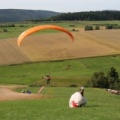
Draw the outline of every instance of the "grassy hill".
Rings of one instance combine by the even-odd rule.
[[[106,75],[110,67],[114,66],[120,74],[120,55],[114,55],[116,54],[120,54],[120,30],[108,30],[102,29],[98,31],[95,30],[91,31],[85,31],[79,26],[83,26],[87,24],[93,24],[93,22],[82,21],[78,23],[77,22],[73,23],[76,25],[77,32],[72,32],[75,38],[74,43],[70,40],[69,36],[63,33],[50,31],[43,31],[31,36],[27,37],[25,41],[23,41],[21,47],[17,47],[17,36],[23,31],[28,28],[33,26],[33,24],[22,28],[17,25],[13,28],[6,28],[9,32],[2,32],[2,28],[0,33],[0,85],[6,84],[6,85],[10,84],[29,85],[33,87],[26,87],[25,91],[29,89],[33,93],[37,93],[41,85],[46,86],[42,93],[43,98],[39,99],[34,99],[28,100],[28,98],[21,100],[8,101],[4,101],[4,97],[8,98],[8,94],[14,98],[15,96],[4,89],[0,90],[0,108],[0,120],[36,120],[47,120],[45,119],[54,120],[81,120],[79,119],[88,120],[118,120],[120,117],[119,110],[120,112],[120,96],[112,94],[110,94],[103,89],[91,88],[85,88],[85,96],[87,100],[87,104],[86,107],[71,109],[68,106],[70,96],[82,86],[86,84],[86,81],[90,79],[94,72],[103,71]],[[47,86],[45,81],[41,78],[46,74],[50,74],[52,78],[50,86]],[[63,23],[59,22],[58,24],[65,27],[70,30],[73,28],[67,27],[72,23]],[[71,59],[73,60],[64,60],[50,61],[52,59],[57,59],[56,58],[62,59],[64,58]],[[20,92],[25,88],[19,88],[17,91]],[[72,85],[75,85],[79,87],[68,87]],[[32,63],[22,63],[25,62],[30,62],[33,61]],[[112,21],[116,23],[120,21]],[[41,60],[45,60],[49,60],[45,62]],[[17,95],[23,94],[22,93],[18,93]],[[96,24],[101,24],[101,20],[100,22]],[[74,59],[75,58],[82,58],[80,59]],[[42,61],[40,62],[34,62],[36,61]],[[105,20],[104,24],[107,22]],[[43,97],[46,96],[46,98]]]
[[[91,76],[95,71],[100,71],[100,70],[104,71],[103,69],[104,67],[106,72],[110,67],[114,66],[119,72],[119,63],[116,63],[120,61],[120,60],[117,56],[120,52],[120,33],[119,35],[120,31],[119,29],[115,30],[110,30],[102,29],[105,27],[103,27],[99,30],[88,31],[84,31],[84,29],[80,27],[89,23],[90,24],[105,24],[109,22],[109,21],[98,22],[94,22],[88,21],[90,22],[81,21],[83,22],[75,22],[76,27],[73,27],[79,31],[75,32],[71,31],[74,37],[74,42],[72,42],[70,38],[65,33],[56,31],[49,30],[41,31],[36,34],[26,37],[22,43],[21,47],[18,47],[17,42],[17,38],[16,36],[26,29],[33,26],[33,24],[24,24],[24,26],[27,25],[27,27],[19,27],[20,24],[17,24],[16,27],[12,28],[7,28],[9,32],[2,32],[2,29],[1,31],[0,38],[1,38],[0,43],[0,72],[3,77],[1,75],[0,82],[1,84],[5,83],[24,84],[30,84],[34,81],[40,80],[40,77],[46,73],[49,73],[53,75],[55,83],[54,82],[53,87],[57,82],[58,86],[68,86],[71,84],[84,84]],[[29,62],[33,65],[34,61],[35,63],[39,61],[50,61],[54,60],[60,61],[60,64],[65,62],[61,62],[61,60],[66,61],[64,65],[59,65],[59,62],[46,62],[42,64],[36,64],[34,68],[30,67],[31,68],[27,68],[26,66],[21,67],[20,71],[20,64],[16,67],[12,64],[18,64]],[[69,30],[73,29],[68,25],[71,25],[71,22],[60,22],[55,24],[62,26]],[[112,56],[112,58],[107,57],[106,59],[102,59],[98,58],[98,60],[94,59],[91,63],[92,58],[90,61],[87,58],[93,57],[94,58],[99,56]],[[80,59],[84,61],[87,63],[83,64],[81,63],[75,58],[82,58]],[[6,71],[8,70],[7,65],[13,66],[13,68],[15,68],[15,72],[10,66],[10,71]],[[65,60],[68,59],[75,59],[75,65],[73,61],[71,62]],[[95,70],[97,63],[99,66],[98,62],[99,63],[104,66],[100,67],[98,67]],[[119,23],[120,25],[119,21],[114,21],[111,23]],[[109,63],[109,65],[103,64],[105,63]],[[1,37],[5,35],[6,38]],[[38,69],[38,73],[33,73],[36,72]],[[71,83],[68,82],[70,79]],[[33,71],[28,71],[32,69]],[[21,71],[25,70],[26,67],[26,71]],[[52,23],[50,24],[54,24],[56,23]],[[14,35],[14,37],[12,36],[10,35]],[[58,82],[56,81],[60,81],[60,83]],[[44,64],[49,63],[46,65]],[[83,81],[84,79],[84,82],[80,82]],[[10,73],[10,75],[7,74]],[[42,24],[44,23],[39,23]],[[40,66],[42,65],[43,67]],[[9,80],[11,79],[12,81]]]
[[[70,109],[68,106],[69,99],[71,94],[80,88],[76,88],[52,87],[47,87],[43,90],[42,94],[51,96],[49,97],[51,98],[47,98],[35,100],[26,100],[6,101],[1,101],[0,104],[0,114],[1,112],[0,119],[3,120],[47,120],[45,119],[54,120],[100,120],[119,120],[120,116],[119,112],[120,108],[120,104],[119,99],[120,101],[120,96],[112,95],[106,92],[105,90],[101,89],[96,89],[86,88],[85,91],[85,96],[87,99],[87,103],[86,107],[78,108],[74,109]]]
[[[0,22],[18,22],[27,20],[32,19],[34,20],[35,19],[48,18],[55,15],[58,15],[59,13],[51,11],[37,10],[30,10],[16,9],[1,9],[0,12]]]
[[[2,66],[0,66],[0,84],[11,84],[32,85],[38,85],[38,86],[42,85],[46,85],[46,82],[41,78],[46,74],[50,74],[52,78],[51,82],[51,86],[69,86],[73,84],[77,85],[78,86],[84,85],[86,82],[86,81],[90,80],[90,79],[94,72],[98,72],[103,71],[106,75],[110,67],[114,66],[120,74],[120,56],[108,56],[106,57],[87,58],[83,59],[66,60],[56,61],[41,62],[31,63],[26,63],[18,65]]]

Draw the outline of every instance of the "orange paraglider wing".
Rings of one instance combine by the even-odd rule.
[[[40,26],[36,26],[28,29],[21,34],[20,35],[18,38],[17,43],[19,47],[21,43],[24,38],[31,34],[36,32],[40,30],[49,29],[53,29],[61,31],[66,33],[70,36],[73,41],[74,39],[74,38],[72,34],[67,30],[59,26],[51,25],[44,25]]]

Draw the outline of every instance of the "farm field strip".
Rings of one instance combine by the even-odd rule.
[[[100,31],[88,32],[89,35],[88,36],[92,35],[90,36],[96,36],[96,40],[92,39],[95,43],[95,41],[98,42],[100,44],[102,44],[117,50],[119,51],[120,49],[119,44],[120,46],[120,33],[119,35],[120,31],[120,30],[102,30],[104,31]]]
[[[120,30],[109,30],[89,31],[85,31],[81,29],[77,32],[73,32],[74,38],[75,38],[74,42],[71,42],[71,39],[63,33],[57,33],[43,34],[30,36],[26,38],[25,39],[22,43],[21,47],[18,47],[17,44],[17,38],[14,38],[2,40],[0,42],[0,54],[1,52],[0,60],[0,64],[2,65],[17,64],[25,62],[40,61],[56,60],[65,59],[69,59],[80,58],[89,57],[102,56],[109,55],[120,54],[120,33],[119,35]]]

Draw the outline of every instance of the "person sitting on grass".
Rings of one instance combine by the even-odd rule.
[[[85,105],[87,102],[85,98],[84,97],[84,87],[81,87],[81,89],[73,94],[71,96],[69,102],[69,107],[71,107],[72,108],[85,106]]]

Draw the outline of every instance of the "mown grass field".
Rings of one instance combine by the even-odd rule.
[[[3,27],[5,28],[1,27],[0,30],[0,39],[12,38],[17,37],[18,37],[18,35],[27,29],[32,27],[35,26],[40,25],[51,24],[56,25],[67,28],[67,29],[71,30],[74,28],[69,25],[75,25],[74,29],[75,28],[83,28],[87,25],[94,25],[92,26],[99,25],[105,27],[105,25],[110,24],[116,24],[120,25],[120,21],[73,21],[75,22],[71,21],[61,21],[53,22],[55,21],[51,22],[47,21],[47,22],[34,23],[20,22],[22,23],[11,23],[17,25],[15,26],[17,27]],[[42,32],[42,34],[47,32],[48,33],[54,32],[53,31],[52,31],[46,30]],[[12,24],[10,23],[0,23],[3,25],[7,25]],[[9,31],[7,32],[3,32],[2,33],[3,29],[7,29]],[[22,25],[23,27],[20,26]],[[55,32],[56,32],[55,30],[54,33]]]
[[[78,32],[74,33],[76,41],[80,41],[81,37],[85,44],[88,41],[95,43],[88,47],[89,43],[83,46],[84,45],[77,46],[77,49],[82,48],[81,52],[75,52],[83,55],[91,51],[95,51],[96,57],[89,53],[89,57],[81,56],[84,57],[80,59],[64,60],[52,61],[27,63],[19,64],[13,64],[0,66],[0,85],[10,85],[12,84],[33,86],[35,87],[29,87],[24,89],[26,90],[30,89],[32,93],[37,93],[41,84],[45,87],[41,94],[48,96],[47,98],[41,99],[24,100],[4,101],[0,101],[0,120],[48,120],[81,120],[79,119],[86,120],[120,120],[120,113],[119,115],[120,108],[120,96],[111,94],[107,92],[103,89],[91,88],[85,88],[85,96],[87,100],[87,105],[82,108],[70,109],[68,106],[70,96],[82,86],[86,84],[86,82],[90,79],[94,72],[103,71],[106,75],[110,68],[111,67],[115,67],[118,73],[120,73],[120,55],[114,55],[120,52],[119,43],[119,37],[117,36],[116,32],[112,33],[113,31],[109,32],[105,31],[106,33],[99,31],[89,32],[85,33],[80,31],[80,38]],[[0,34],[0,39],[4,41],[7,38],[11,38],[11,43],[7,41],[10,45],[9,47],[13,48],[14,45],[17,52],[17,48],[12,40],[15,36],[15,38],[22,32],[28,28],[38,24],[23,24],[28,27],[20,27],[18,26],[24,23],[18,23],[16,28],[6,28],[9,32],[4,33],[2,32]],[[102,25],[110,23],[111,24],[119,24],[120,26],[120,21],[84,21],[80,22],[75,20],[74,24],[76,25],[75,30],[82,26],[82,28],[86,25],[93,25],[98,24]],[[50,74],[52,78],[50,86],[47,86],[45,81],[41,78],[46,74]],[[74,22],[59,22],[53,24],[59,25],[67,28],[70,30],[74,29],[68,26]],[[105,52],[109,50],[112,55],[106,56],[109,54],[101,54],[102,57],[97,57],[100,55],[99,51]],[[24,43],[22,51],[24,51],[28,45],[28,51],[31,50],[29,45]],[[46,33],[55,32],[55,31],[44,31],[40,34]],[[113,39],[117,40],[117,44],[113,44]],[[16,57],[17,54],[12,53],[6,56],[12,55]],[[73,84],[78,87],[69,87]],[[15,91],[21,92],[22,89],[18,89]],[[64,45],[63,54],[66,48]],[[5,55],[6,61],[11,57],[7,58]],[[6,55],[9,49],[6,49]],[[97,45],[96,49],[93,45]],[[38,56],[38,53],[33,55]],[[86,37],[84,40],[84,33]],[[102,50],[100,47],[97,46],[102,46]],[[54,23],[46,23],[48,24],[52,24]],[[36,50],[40,48],[38,46]],[[39,23],[42,24],[47,24],[45,23]],[[0,32],[2,30],[0,27]],[[77,42],[75,45],[79,44]],[[86,45],[88,49],[85,48]],[[1,59],[4,57],[2,55]],[[116,34],[114,37],[113,34]],[[68,59],[70,59],[70,55]],[[110,42],[107,41],[110,40]],[[0,93],[1,96],[1,90]]]
[[[120,73],[120,67],[119,69],[120,63],[120,56],[107,56],[105,57],[101,57],[89,58],[79,59],[67,60],[43,62],[29,63],[17,65],[4,66],[0,66],[0,83],[3,84],[29,84],[27,85],[33,84],[37,84],[39,80],[40,81],[39,85],[45,85],[45,81],[41,81],[42,80],[42,76],[45,76],[45,74],[50,74],[52,78],[51,85],[54,86],[70,86],[71,84],[75,84],[78,86],[85,84],[88,79],[89,81],[94,72],[98,72],[103,71],[106,75],[110,68],[111,67],[115,67],[118,72]]]
[[[120,116],[119,112],[120,108],[120,96],[115,95],[111,95],[111,94],[102,89],[98,89],[86,88],[85,91],[85,96],[87,100],[87,104],[85,107],[72,109],[68,107],[68,104],[70,96],[72,93],[79,89],[80,88],[61,87],[45,87],[45,88],[42,93],[50,96],[50,98],[48,98],[37,100],[26,100],[8,101],[4,101],[0,102],[0,119],[3,120],[24,120],[22,119],[29,120],[34,120],[32,119],[39,120],[47,120],[45,119],[52,120],[77,120],[81,120],[79,119],[86,120],[102,120],[100,119],[107,120],[119,120]]]

